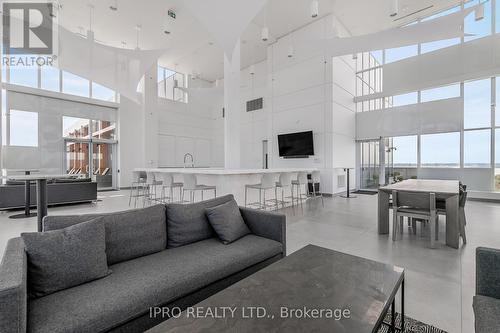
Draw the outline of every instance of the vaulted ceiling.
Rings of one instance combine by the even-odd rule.
[[[74,32],[85,34],[91,23],[97,41],[118,47],[149,49],[163,48],[168,49],[159,61],[162,65],[188,74],[196,73],[203,78],[212,81],[223,76],[223,53],[214,40],[184,7],[181,0],[93,0],[89,1],[73,0],[58,0],[63,7],[57,15],[60,24]],[[418,18],[459,4],[461,0],[400,0],[400,10],[398,16],[394,18],[389,15],[392,0],[319,0],[320,15],[317,19],[333,12],[354,36],[382,30],[407,23]],[[242,37],[242,68],[265,59],[267,54],[266,50],[268,44],[296,29],[309,23],[313,20],[310,16],[310,0],[268,0],[267,4],[248,27]],[[271,38],[266,44],[260,40],[260,30],[265,24],[269,27]],[[173,9],[177,15],[175,20],[167,16],[168,9]],[[221,8],[220,15],[232,15]],[[116,12],[109,8],[113,5],[118,5]],[[93,7],[91,20],[91,10],[89,4]],[[135,30],[139,24],[140,31]],[[171,33],[166,35],[165,30]]]

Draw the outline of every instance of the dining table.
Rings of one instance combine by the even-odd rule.
[[[36,182],[37,212],[37,231],[40,232],[42,231],[42,223],[43,219],[47,214],[48,205],[47,202],[47,182],[50,180],[62,179],[77,178],[79,175],[61,174],[51,174],[49,175],[32,174],[28,175],[17,175],[7,176],[7,180],[14,181],[25,182],[27,188],[31,182]]]
[[[400,191],[423,193],[434,193],[436,196],[436,200],[441,200],[445,201],[446,217],[446,245],[455,249],[459,249],[459,195],[460,193],[458,180],[441,180],[419,179],[410,179],[385,186],[379,188],[378,199],[378,234],[389,234],[389,220],[390,198],[393,190]]]

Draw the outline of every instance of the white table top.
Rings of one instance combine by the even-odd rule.
[[[133,171],[151,172],[164,173],[187,174],[214,175],[234,175],[257,174],[272,173],[295,172],[309,172],[309,173],[318,169],[310,168],[289,168],[267,169],[235,169],[201,168],[137,168]]]
[[[79,177],[77,175],[61,174],[41,175],[36,174],[34,175],[17,175],[7,176],[6,178],[9,180],[15,181],[40,180],[63,179],[75,178]]]
[[[409,179],[396,183],[386,186],[380,188],[379,190],[386,191],[398,190],[402,191],[419,192],[437,193],[454,194],[459,194],[459,181],[449,180],[436,180],[414,179]]]

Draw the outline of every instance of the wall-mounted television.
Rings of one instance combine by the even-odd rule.
[[[282,134],[278,135],[279,156],[285,158],[305,158],[314,155],[313,133],[311,130],[306,132],[292,133],[286,134]]]

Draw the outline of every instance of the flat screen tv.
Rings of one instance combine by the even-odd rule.
[[[303,132],[286,134],[282,134],[278,135],[279,156],[285,158],[302,158],[314,155],[313,134],[312,130],[311,131]]]

